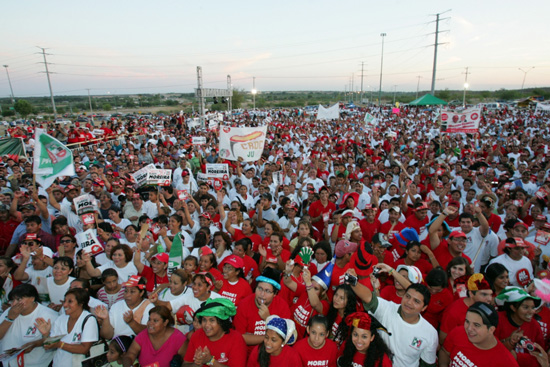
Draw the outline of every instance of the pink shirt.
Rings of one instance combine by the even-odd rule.
[[[147,328],[137,335],[135,339],[136,343],[140,345],[141,349],[138,360],[141,366],[147,366],[157,362],[159,367],[169,367],[171,361],[175,354],[177,354],[180,347],[186,340],[186,336],[175,328],[172,334],[159,350],[155,350],[149,338]]]

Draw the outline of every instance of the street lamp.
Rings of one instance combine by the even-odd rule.
[[[11,93],[11,99],[13,105],[15,102],[14,95],[13,91],[10,77],[8,69],[8,65],[3,65],[3,67],[5,67],[9,84]]]
[[[523,96],[524,86],[525,82],[527,73],[536,67],[533,66],[526,70],[525,70],[521,68],[517,68],[524,73],[524,75],[521,88],[522,94]]]
[[[251,91],[253,98],[253,108],[255,111],[255,96],[257,93],[257,91],[255,87],[255,77],[253,77],[253,87]]]
[[[383,69],[383,65],[384,47],[384,40],[386,36],[386,33],[381,33],[380,35],[382,38],[382,42],[381,61],[380,77],[379,92],[379,108],[381,105],[381,93],[382,83]]]
[[[466,82],[465,84],[464,82],[463,98],[463,107],[465,107],[465,101],[466,95],[466,91],[469,86],[470,85]]]

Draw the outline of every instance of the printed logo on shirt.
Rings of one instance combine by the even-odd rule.
[[[265,321],[261,320],[262,321],[256,321],[254,331],[254,335],[265,335],[266,329],[266,325]]]
[[[329,360],[315,360],[313,361],[308,361],[307,366],[310,367],[328,367],[329,365]],[[355,363],[354,364],[355,366]]]
[[[81,339],[81,333],[77,333],[73,335],[73,340],[71,341],[75,342],[79,342]]]
[[[414,337],[414,338],[410,346],[414,348],[415,349],[420,349],[421,346],[423,342],[420,338]]]
[[[218,362],[223,364],[223,363],[228,361],[228,359],[225,353],[222,352],[220,355],[220,358],[217,360]]]
[[[525,268],[521,269],[516,272],[516,279],[518,284],[523,287],[529,285],[530,281],[531,281],[529,273],[527,269]]]
[[[25,337],[31,337],[35,336],[37,331],[37,327],[35,326],[30,326],[27,330],[25,334]]]
[[[463,353],[459,351],[454,357],[449,366],[450,367],[460,367],[464,366],[471,367],[478,367],[474,363],[469,360]]]

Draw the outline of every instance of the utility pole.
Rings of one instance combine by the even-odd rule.
[[[468,71],[469,67],[466,67],[465,76],[464,88],[463,95],[463,107],[465,107],[466,89],[467,91],[468,85],[468,81],[467,83],[468,78],[468,74],[471,74]]]
[[[363,87],[364,69],[364,63],[362,60],[361,65],[361,83],[360,100],[361,105],[363,102]]]
[[[232,109],[232,95],[231,91],[232,89],[232,85],[231,76],[229,75],[227,75],[227,88],[230,92],[230,96],[227,99],[227,104],[228,110],[231,114]],[[232,116],[231,115],[230,114],[229,118],[231,122]]]
[[[386,36],[386,33],[381,33],[380,35],[382,38],[382,42],[381,61],[380,75],[379,92],[379,108],[381,105],[381,95],[382,83],[383,69],[383,65],[384,47],[384,40]]]
[[[90,116],[92,120],[93,123],[93,112],[91,98],[90,93],[90,89],[87,89],[88,93],[89,101],[90,112]]]
[[[449,19],[447,18],[440,19],[440,15],[449,11],[451,10],[447,10],[446,12],[434,14],[436,15],[436,28],[435,35],[434,54],[433,69],[432,73],[431,94],[434,95],[435,87],[436,76],[437,60],[437,55],[438,45],[440,45],[440,43],[438,43],[438,36],[441,31],[439,31],[439,24],[440,20]]]
[[[396,89],[397,85],[394,85],[394,92],[393,101],[393,105],[395,105],[396,99]]]
[[[414,99],[418,99],[419,89],[419,83],[421,78],[422,78],[421,76],[417,76],[418,81],[417,82],[416,98]]]
[[[5,67],[9,84],[11,93],[11,98],[12,104],[15,104],[15,102],[13,90],[9,73],[8,69],[8,65],[2,65]]]
[[[350,81],[350,102],[354,103],[354,73],[352,73]]]
[[[57,113],[56,108],[54,97],[52,89],[50,77],[50,73],[48,69],[48,64],[46,58],[45,48],[42,48],[37,46],[40,50],[41,48],[44,61],[45,68],[48,82],[50,94],[52,105],[54,116],[54,118],[57,117]]]
[[[524,86],[526,78],[527,73],[536,67],[533,66],[526,70],[525,70],[521,68],[517,68],[524,73],[524,75],[521,88],[521,93],[523,97],[524,91]]]

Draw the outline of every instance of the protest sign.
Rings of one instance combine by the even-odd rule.
[[[193,136],[192,139],[192,145],[203,145],[207,143],[206,137],[198,136]]]
[[[440,117],[442,122],[441,131],[449,133],[476,133],[478,132],[481,115],[481,110],[478,108],[473,108],[471,109],[467,109],[460,112],[449,110],[443,110]]]
[[[220,178],[226,182],[229,178],[229,165],[225,163],[223,164],[208,164],[207,162],[206,167],[206,175],[210,178]]]
[[[97,204],[97,200],[92,196],[88,194],[79,196],[73,199],[73,201],[77,215],[82,215],[88,213],[92,213],[98,210]]]
[[[179,200],[184,201],[188,199],[189,197],[188,191],[184,189],[185,190],[179,190],[177,191],[177,195]]]
[[[235,161],[239,158],[246,162],[259,160],[263,151],[266,137],[267,126],[261,126],[259,127],[248,127],[244,128],[224,127],[220,129],[220,133],[219,154],[221,158],[233,161]]]
[[[133,180],[134,178],[135,187],[138,188],[146,184],[147,180],[148,173],[151,169],[155,169],[156,168],[154,164],[150,164],[145,167],[144,167],[132,174]]]
[[[168,169],[150,169],[147,173],[147,177],[146,181],[147,185],[170,186],[171,182],[172,171]]]
[[[79,248],[83,249],[86,252],[91,252],[92,254],[100,249],[96,246],[99,246],[103,252],[103,248],[100,243],[96,236],[94,229],[89,229],[84,232],[78,233],[75,236],[77,243]]]
[[[83,224],[86,225],[94,224],[95,222],[95,220],[94,213],[86,213],[88,214],[83,214],[81,217]]]

